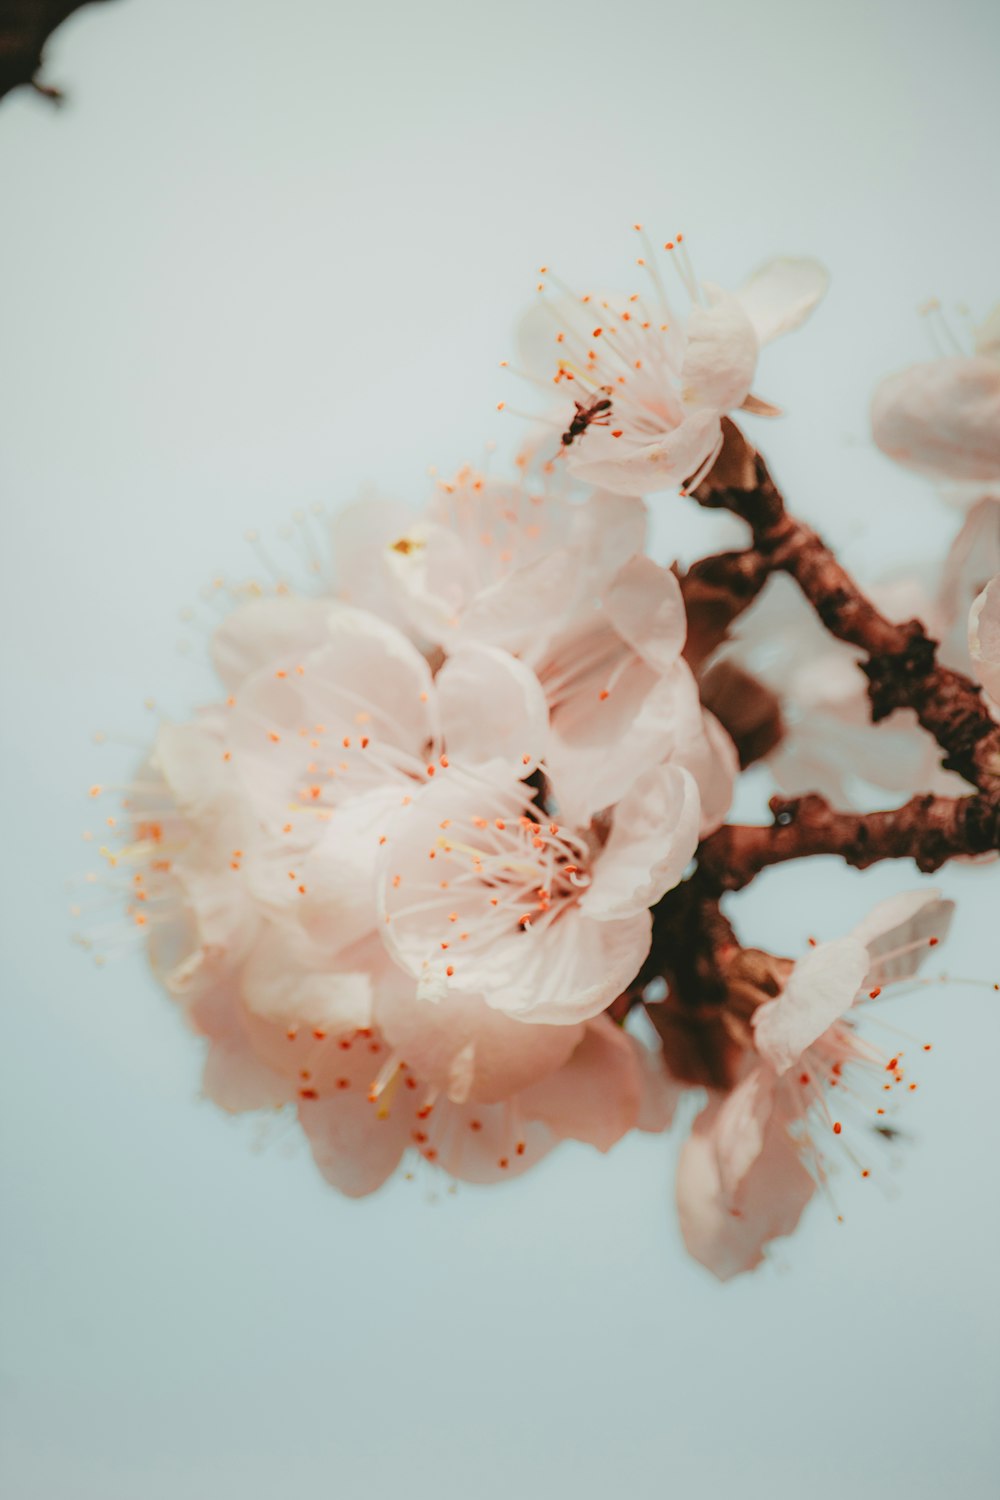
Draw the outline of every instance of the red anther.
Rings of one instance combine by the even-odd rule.
[[[516,1155],[521,1156],[525,1155],[526,1146],[525,1142],[519,1141],[516,1146]]]
[[[469,1128],[473,1131],[481,1131],[482,1127],[482,1123],[479,1119],[474,1119],[469,1122]]]
[[[605,689],[601,689],[598,695],[599,701],[606,701],[610,695],[609,690]]]
[[[874,999],[878,998],[882,991],[880,986],[877,986],[870,991],[869,992],[869,998]]]
[[[447,977],[453,977],[455,971],[453,965],[448,965],[445,972]]]
[[[928,941],[928,946],[931,947],[937,946],[940,940],[938,937],[931,937]]]
[[[799,1080],[800,1084],[804,1086],[809,1084],[810,1080],[810,1075],[806,1072],[800,1074]]]
[[[317,1091],[311,1087],[309,1088],[301,1088],[299,1091],[299,1098],[306,1100],[314,1100],[319,1097]]]
[[[501,818],[496,818],[494,821],[495,826],[498,830],[503,831],[506,829],[506,822]]]
[[[507,1157],[503,1157],[498,1160],[498,1166],[502,1169],[506,1170],[509,1166],[509,1160]]]
[[[834,1133],[839,1135],[842,1131],[842,1125],[839,1121],[834,1123],[832,1128]]]
[[[350,1088],[350,1079],[346,1077],[339,1077],[336,1081],[336,1085],[337,1089],[342,1091]]]
[[[317,1040],[325,1040],[327,1034],[325,1030],[321,1028],[314,1028],[313,1033],[313,1037]]]

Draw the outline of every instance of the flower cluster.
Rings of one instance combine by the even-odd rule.
[[[345,1194],[370,1193],[407,1157],[474,1183],[517,1175],[567,1137],[607,1150],[631,1130],[664,1130],[683,1085],[709,1092],[680,1158],[676,1203],[687,1248],[721,1278],[757,1265],[771,1239],[790,1232],[817,1186],[829,1189],[832,1143],[863,1178],[893,1099],[915,1087],[901,1051],[885,1054],[866,1035],[864,1013],[893,983],[910,979],[946,932],[951,908],[934,892],[893,897],[844,939],[816,944],[797,962],[740,946],[719,901],[746,880],[708,855],[741,829],[726,824],[740,767],[766,754],[779,786],[850,801],[859,782],[891,791],[950,790],[1000,717],[1000,578],[984,576],[980,535],[1000,514],[996,317],[979,330],[976,353],[893,378],[875,398],[875,439],[895,457],[974,490],[972,514],[935,594],[897,583],[865,602],[880,641],[928,625],[986,692],[981,725],[940,770],[933,738],[952,749],[947,711],[899,696],[887,727],[873,728],[859,664],[879,654],[857,627],[843,634],[792,564],[814,535],[795,536],[763,466],[729,421],[733,410],[775,416],[777,409],[751,392],[761,345],[802,323],[826,290],[826,273],[812,260],[773,260],[733,294],[698,280],[680,234],[658,255],[640,228],[644,286],[623,296],[572,295],[547,271],[521,333],[522,371],[546,391],[548,436],[520,455],[506,478],[468,467],[435,487],[421,511],[368,501],[339,512],[330,529],[331,573],[318,588],[243,587],[212,635],[219,699],[186,723],[162,723],[104,853],[161,982],[208,1045],[203,1088],[226,1111],[294,1109],[321,1173]],[[695,579],[648,556],[646,495],[673,487],[750,519],[755,544],[743,555],[706,560],[712,641],[705,649],[688,639]],[[990,848],[994,787],[976,782],[984,810],[973,854]],[[772,585],[759,606],[752,595],[783,566],[806,596]],[[738,598],[717,583],[730,570],[740,581]],[[978,689],[962,686],[965,725]],[[669,261],[687,313],[676,314]],[[643,1008],[654,1027],[630,1024]]]

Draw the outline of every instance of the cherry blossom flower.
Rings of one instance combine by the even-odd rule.
[[[497,646],[516,654],[537,653],[571,615],[605,586],[619,567],[644,548],[647,524],[645,509],[638,499],[598,494],[579,504],[543,473],[537,482],[523,473],[512,481],[497,481],[467,466],[450,481],[439,481],[429,505],[402,530],[383,534],[382,558],[399,604],[416,636],[450,652],[463,641]]]
[[[758,1005],[750,1020],[751,1060],[741,1081],[727,1096],[710,1099],[680,1157],[676,1194],[682,1230],[689,1251],[722,1280],[758,1266],[769,1241],[792,1231],[817,1185],[826,1185],[830,1171],[825,1143],[835,1141],[862,1178],[872,1175],[863,1153],[872,1132],[884,1131],[893,1096],[913,1089],[901,1047],[890,1056],[864,1036],[864,1010],[889,986],[910,978],[947,931],[953,907],[935,892],[917,891],[879,903],[848,937],[817,945],[793,966],[774,961],[779,995]]]
[[[352,1197],[376,1191],[406,1157],[423,1160],[455,1179],[484,1183],[512,1178],[533,1166],[563,1139],[576,1139],[605,1152],[633,1128],[658,1132],[669,1123],[672,1101],[653,1052],[605,1018],[574,1026],[525,1026],[465,997],[438,1008],[415,1001],[413,983],[375,949],[360,946],[350,958],[359,968],[321,976],[323,985],[340,987],[336,1004],[326,1003],[317,1016],[315,980],[287,929],[266,928],[243,974],[202,995],[190,1014],[197,1029],[210,1040],[203,1085],[206,1095],[231,1114],[293,1106],[319,1169],[333,1186]]]
[[[557,421],[562,434],[560,447],[570,471],[579,478],[624,494],[643,495],[687,483],[691,488],[708,472],[722,445],[721,415],[738,408],[764,415],[777,415],[777,408],[751,394],[761,345],[801,324],[825,293],[829,276],[815,260],[776,258],[763,266],[734,294],[696,277],[683,235],[664,246],[689,309],[685,319],[676,315],[656,253],[639,225],[644,251],[638,262],[648,274],[647,290],[626,296],[575,296],[546,270],[543,275],[562,292],[554,301],[544,296],[523,322],[520,341],[528,374],[543,384],[565,385],[573,403]]]
[[[1000,573],[990,582],[974,602],[969,618],[968,633],[970,655],[979,680],[1000,715]]]
[[[469,469],[440,491],[434,523],[417,522],[388,548],[404,607],[417,634],[447,650],[470,640],[515,652],[532,668],[545,694],[550,722],[545,769],[561,815],[583,824],[619,799],[644,771],[668,759],[692,771],[702,796],[702,832],[718,826],[730,804],[736,768],[736,754],[725,731],[700,705],[695,680],[682,657],[686,628],[683,603],[675,575],[642,554],[646,527],[645,509],[637,498],[597,494],[581,505],[568,502],[563,495],[485,481]]]
[[[966,353],[945,323],[936,302],[929,307],[954,352],[935,360],[919,364],[884,379],[877,388],[872,403],[872,428],[876,444],[889,456],[908,467],[937,478],[969,486],[970,498],[982,493],[984,488],[1000,484],[1000,303],[974,332],[972,353]]]
[[[933,337],[944,352],[941,358],[916,365],[882,380],[872,400],[872,429],[876,444],[888,455],[909,468],[938,480],[943,498],[968,511],[943,567],[931,625],[941,642],[940,660],[960,670],[968,670],[966,623],[971,603],[1000,568],[1000,303],[972,333],[971,350],[965,350],[944,317],[938,302],[931,302],[926,309]]]
[[[700,802],[694,776],[678,765],[660,765],[644,773],[607,818],[584,830],[551,820],[538,805],[532,789],[513,778],[474,776],[454,767],[418,792],[395,820],[380,854],[380,906],[388,951],[417,979],[420,998],[440,1002],[453,992],[475,994],[496,1009],[529,1021],[574,1023],[597,1015],[628,985],[648,952],[651,936],[650,906],[680,880],[699,840]]]

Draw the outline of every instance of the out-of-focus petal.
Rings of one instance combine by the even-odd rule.
[[[767,1131],[763,1148],[733,1200],[723,1192],[715,1143],[714,1118],[719,1105],[711,1103],[699,1116],[679,1158],[676,1182],[676,1198],[682,1236],[689,1252],[721,1281],[753,1269],[763,1261],[766,1246],[774,1239],[792,1233],[816,1187],[784,1129],[773,1120]]]
[[[780,996],[759,1006],[753,1015],[754,1040],[758,1051],[781,1075],[795,1064],[803,1052],[852,1006],[869,968],[868,950],[855,936],[819,944],[796,963]]]
[[[733,1199],[763,1150],[767,1129],[774,1110],[776,1077],[771,1067],[757,1066],[726,1096],[715,1118],[714,1130],[720,1182],[724,1195]]]
[[[236,692],[244,680],[261,668],[270,667],[294,668],[310,650],[321,644],[325,637],[331,601],[288,594],[254,600],[237,607],[223,620],[214,633],[211,650],[216,672],[229,691]]]
[[[760,343],[764,344],[802,324],[826,294],[830,281],[829,273],[821,263],[811,258],[777,257],[763,264],[739,288],[736,295],[750,319]]]
[[[522,778],[532,773],[544,755],[548,734],[548,710],[545,695],[533,671],[517,658],[495,647],[465,646],[447,659],[435,678],[442,728],[449,758],[470,765],[482,765],[500,759]]]
[[[875,442],[887,455],[910,467],[938,477],[962,481],[988,482],[1000,478],[1000,362],[980,356],[947,358],[915,366],[882,380],[872,401],[872,425]]]
[[[558,1136],[587,1142],[605,1152],[637,1124],[642,1093],[642,1081],[637,1049],[640,1044],[603,1016],[590,1022],[566,1065],[520,1093],[518,1105],[527,1118],[544,1122]]]
[[[362,1092],[352,1089],[332,1097],[304,1100],[299,1104],[299,1120],[317,1166],[326,1180],[347,1196],[360,1197],[372,1193],[392,1175],[410,1139],[411,1117],[401,1109],[379,1115]]]
[[[583,1026],[527,1025],[487,1005],[480,997],[449,991],[436,1005],[417,998],[413,980],[400,974],[401,983],[380,986],[376,1001],[376,1017],[380,1030],[420,1079],[462,1102],[474,1100],[490,1103],[506,1099],[563,1066],[583,1036]],[[460,1084],[454,1064],[461,1054],[466,1054],[468,1076]]]
[[[985,690],[996,704],[1000,706],[1000,575],[995,576],[974,602],[969,618],[968,633],[970,654],[977,674]]]
[[[865,945],[869,956],[868,982],[882,986],[907,979],[917,972],[934,947],[947,935],[954,911],[954,903],[941,897],[936,889],[924,889],[897,894],[882,901],[852,930],[851,938]]]

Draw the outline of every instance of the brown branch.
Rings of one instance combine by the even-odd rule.
[[[752,546],[699,561],[680,579],[689,616],[688,660],[696,670],[726,638],[730,624],[756,597],[773,571],[791,575],[829,632],[864,652],[874,722],[898,708],[910,708],[945,752],[944,766],[963,775],[978,791],[959,799],[920,794],[898,809],[868,813],[840,812],[818,795],[771,799],[771,826],[724,826],[700,844],[695,872],[654,907],[652,947],[640,974],[611,1010],[620,1019],[634,1003],[643,1003],[662,1039],[672,1071],[681,1078],[722,1087],[731,1081],[754,1007],[780,988],[783,960],[740,946],[718,904],[723,893],[742,889],[769,865],[829,853],[860,869],[884,859],[912,859],[921,871],[932,872],[949,859],[1000,850],[1000,732],[977,686],[967,677],[936,664],[936,645],[918,620],[895,624],[880,613],[813,530],[788,514],[765,463],[728,420],[722,455],[694,495],[702,506],[727,508],[750,525]],[[764,751],[769,736],[780,732],[780,712],[760,703],[731,717],[745,741],[740,750],[745,761]],[[748,686],[717,683],[720,705],[732,704]],[[652,979],[666,981],[667,997],[646,998]]]
[[[898,809],[865,813],[835,811],[822,796],[811,794],[795,798],[773,797],[770,802],[774,823],[762,826],[725,825],[703,842],[698,852],[698,869],[705,883],[721,892],[744,889],[764,867],[813,855],[839,855],[848,865],[863,869],[884,859],[912,859],[923,873],[931,873],[952,857],[984,854],[1000,847],[1000,807],[977,795],[952,799],[929,794],[916,796]]]
[[[918,619],[897,624],[885,618],[866,597],[815,531],[789,514],[762,458],[747,442],[734,423],[726,421],[726,444],[715,467],[693,494],[706,507],[727,508],[751,527],[755,561],[742,554],[726,554],[698,565],[701,577],[707,574],[718,584],[723,571],[733,576],[730,602],[737,602],[745,580],[781,570],[793,577],[825,626],[835,636],[861,649],[869,659],[861,667],[868,678],[873,720],[877,722],[898,708],[909,707],[945,752],[944,766],[964,776],[994,803],[1000,803],[1000,728],[992,718],[977,686],[965,676],[935,663],[936,644]]]
[[[76,11],[96,0],[7,0],[0,8],[0,98],[21,85],[30,86],[39,94],[55,103],[62,103],[62,91],[38,79],[37,75],[42,65],[44,48],[51,33],[60,26]]]

